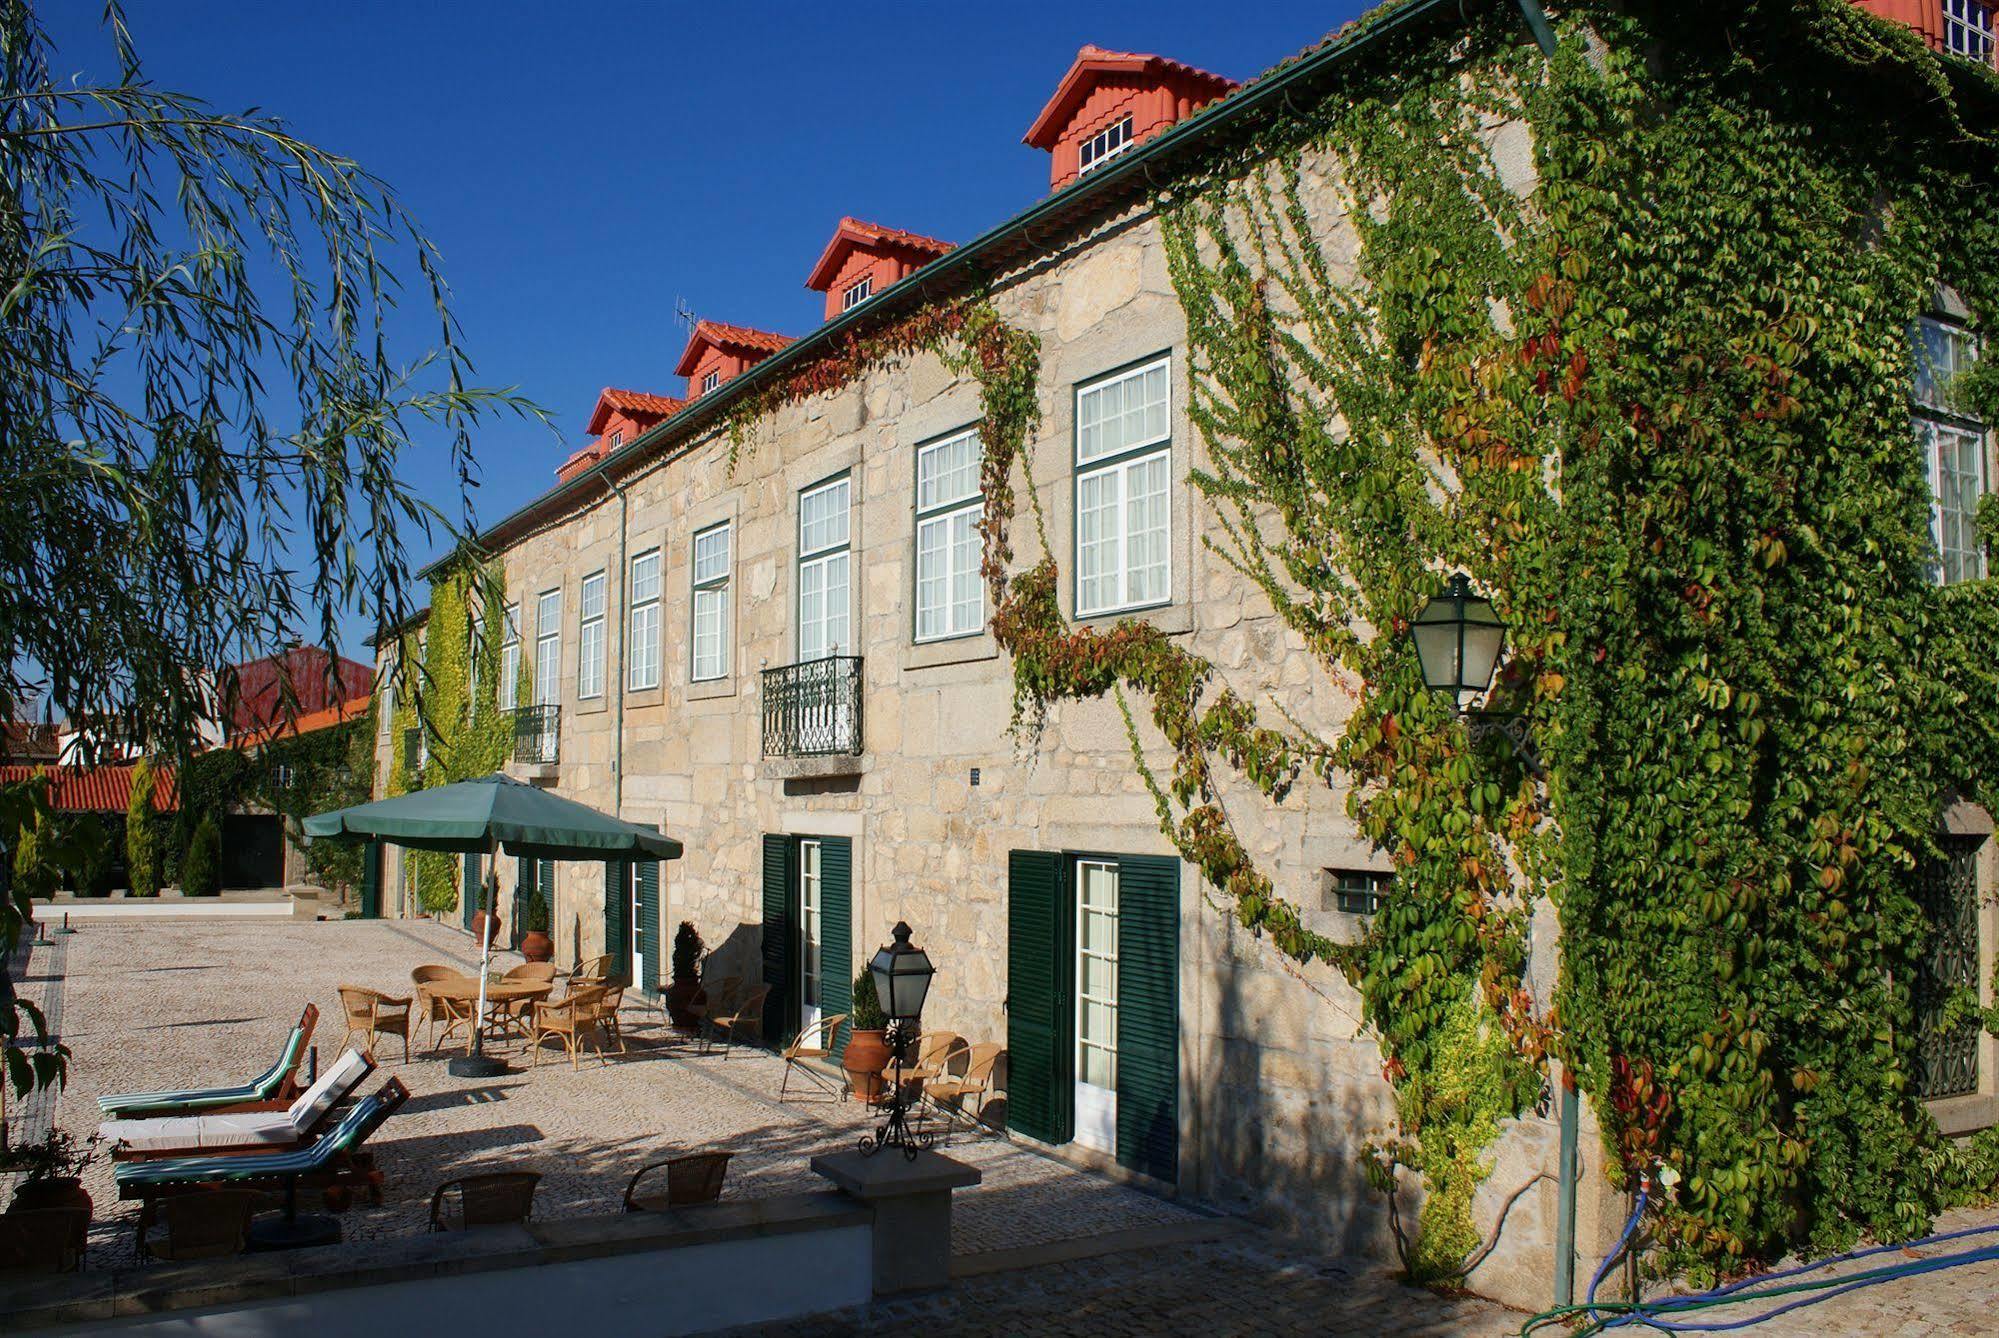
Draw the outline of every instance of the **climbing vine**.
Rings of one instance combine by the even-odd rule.
[[[1167,834],[1240,922],[1295,961],[1328,960],[1358,988],[1402,1117],[1370,1168],[1384,1188],[1412,1168],[1430,1191],[1411,1269],[1451,1277],[1478,1245],[1469,1209],[1500,1124],[1531,1102],[1554,1055],[1588,1094],[1622,1175],[1661,1171],[1658,1233],[1673,1262],[1722,1267],[1919,1231],[1945,1203],[1993,1190],[1999,1139],[1953,1147],[1916,1097],[1912,989],[1927,934],[1916,883],[1953,798],[1999,805],[1999,597],[1992,582],[1934,583],[1924,456],[1911,430],[1912,325],[1950,289],[1982,323],[1999,307],[1993,119],[1999,80],[1840,0],[1562,5],[1555,54],[1531,46],[1511,5],[1478,6],[1449,36],[1399,29],[1317,106],[1281,112],[1251,146],[1221,147],[1155,203],[1182,310],[1200,458],[1190,477],[1213,520],[1209,550],[1245,578],[1353,703],[1338,730],[1317,734],[1282,703],[1245,700],[1190,646],[1140,618],[1078,628],[1062,614],[1055,551],[1030,488],[1040,555],[1021,569],[1010,536],[1038,418],[1039,345],[981,294],[861,336],[736,410],[732,454],[773,408],[923,350],[979,381],[984,409],[984,573],[1024,727],[1061,700],[1114,696]],[[1394,861],[1394,890],[1357,945],[1315,934],[1237,836],[1227,805],[1244,790],[1279,805],[1307,780],[1344,788],[1354,820]],[[1452,570],[1469,571],[1511,626],[1510,659],[1490,705],[1528,715],[1547,769],[1538,779],[1498,742],[1474,749],[1452,709],[1423,687],[1407,627]],[[1560,916],[1561,976],[1547,1009],[1527,986],[1529,916],[1538,904]],[[1999,423],[1999,360],[1959,384],[1960,402]],[[1140,718],[1166,746],[1164,768],[1149,764]]]
[[[399,665],[412,666],[400,675],[409,688],[398,697],[392,723],[392,756],[386,794],[395,795],[482,776],[501,770],[512,753],[515,726],[510,711],[532,700],[529,667],[519,664],[513,702],[501,702],[499,695],[506,587],[499,566],[462,558],[440,568],[433,577],[428,618],[420,635],[404,634],[399,643]],[[457,909],[461,886],[459,857],[447,852],[411,851],[419,904],[434,915]],[[403,741],[410,730],[423,730],[426,745],[421,775],[411,776]],[[474,610],[483,610],[474,640]]]

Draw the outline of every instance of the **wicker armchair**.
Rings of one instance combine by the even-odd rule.
[[[841,1099],[846,1095],[845,1086],[817,1068],[808,1065],[808,1061],[826,1061],[831,1059],[839,1029],[847,1020],[847,1014],[833,1014],[822,1018],[802,1031],[781,1053],[785,1068],[779,1095],[780,1103],[785,1099],[789,1079],[795,1069],[818,1086]]]
[[[623,973],[620,969],[616,954],[602,954],[580,962],[570,976],[571,988],[583,985],[610,985],[613,979],[623,979]]]
[[[425,988],[429,982],[446,979],[461,981],[467,978],[464,972],[440,965],[424,965],[411,970],[411,978],[414,986],[419,1020],[429,1026],[429,1047],[435,1049],[459,1027],[469,1023],[469,1012],[452,1006],[452,1002],[429,993]],[[437,1032],[439,1022],[446,1025],[441,1039]]]
[[[561,1042],[570,1059],[573,1070],[577,1066],[580,1048],[585,1035],[596,1032],[601,1038],[604,1028],[599,1009],[607,991],[598,986],[587,986],[581,989],[573,989],[560,1002],[536,1002],[532,1009],[529,1044],[532,1054],[531,1064],[538,1066],[543,1044],[551,1036]],[[604,1052],[600,1039],[599,1054]]]
[[[716,1201],[719,1196],[732,1154],[725,1151],[682,1155],[648,1164],[635,1173],[625,1191],[624,1204],[626,1212],[659,1211],[689,1205]],[[638,1191],[641,1181],[648,1175],[662,1169],[666,1174],[665,1192],[640,1195]]]
[[[524,1036],[528,1035],[533,999],[517,999],[489,1003],[489,1020],[497,1034]],[[500,977],[504,980],[552,984],[558,972],[552,963],[523,963],[508,970]]]
[[[763,1013],[770,986],[758,985],[747,993],[739,1003],[725,1012],[712,1014],[706,1019],[708,1040],[712,1041],[725,1035],[727,1043],[724,1052],[726,1060],[729,1048],[746,1036],[753,1041],[760,1040],[763,1028]]]
[[[924,1095],[948,1114],[965,1114],[974,1119],[982,1119],[984,1103],[992,1088],[995,1066],[1005,1047],[994,1043],[981,1043],[959,1049],[942,1061],[946,1071],[939,1076],[925,1078]],[[954,1076],[948,1072],[949,1065],[962,1056],[966,1063],[963,1072]],[[967,1098],[978,1099],[980,1111],[966,1112],[965,1105]],[[948,1107],[943,1104],[948,1101],[956,1104]]]
[[[430,1231],[464,1230],[469,1227],[523,1223],[531,1216],[534,1195],[541,1177],[539,1173],[515,1171],[469,1175],[441,1183],[434,1192],[430,1207]]]
[[[244,1252],[252,1217],[273,1203],[269,1195],[252,1189],[200,1189],[161,1198],[156,1220],[164,1220],[164,1239],[158,1238],[143,1224],[137,1241],[142,1254],[152,1259],[171,1262],[233,1256]]]
[[[733,974],[721,978],[719,985],[711,987],[705,983],[709,978],[704,972],[701,978],[704,983],[688,1006],[688,1013],[693,1017],[695,1031],[704,1031],[709,1018],[731,1010],[741,986],[741,978]]]
[[[626,1054],[626,1049],[619,1018],[619,1012],[626,986],[620,983],[607,987],[597,987],[604,989],[603,997],[592,1007],[597,1021],[604,1031],[607,1041],[615,1043],[619,1054]]]
[[[401,1037],[405,1063],[409,1061],[409,1044],[412,1018],[410,997],[395,997],[366,987],[343,985],[337,988],[344,1011],[347,1031],[342,1044],[358,1034],[364,1037],[363,1051],[372,1059],[376,1040],[383,1035],[393,1035]]]
[[[82,1266],[90,1212],[81,1208],[54,1208],[12,1211],[0,1215],[0,1273],[52,1273],[77,1272]]]

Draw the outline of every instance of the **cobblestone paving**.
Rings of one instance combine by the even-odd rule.
[[[783,1064],[773,1056],[749,1050],[705,1055],[671,1036],[660,1013],[627,1005],[626,1027],[631,1053],[606,1064],[587,1055],[575,1072],[552,1046],[540,1066],[481,1083],[451,1078],[420,1036],[406,1065],[395,1038],[382,1041],[380,1074],[401,1077],[413,1095],[373,1141],[389,1180],[382,1206],[356,1205],[343,1220],[350,1242],[423,1232],[431,1188],[456,1174],[515,1167],[541,1171],[537,1218],[616,1212],[627,1178],[640,1164],[685,1150],[719,1148],[734,1151],[725,1198],[826,1189],[807,1164],[811,1155],[848,1148],[871,1125],[862,1108],[792,1081],[789,1099],[777,1101]],[[55,1121],[81,1138],[97,1126],[95,1096],[104,1092],[241,1082],[266,1067],[303,1003],[317,1002],[322,1016],[315,1040],[322,1064],[331,1062],[342,1043],[338,984],[353,983],[407,995],[410,968],[429,962],[476,966],[467,936],[427,922],[94,922],[66,941],[63,1039],[72,1049],[71,1083],[58,1102]],[[947,1150],[985,1171],[986,1185],[959,1195],[953,1247],[962,1253],[1033,1244],[1197,1217],[1191,1210],[987,1137],[961,1133]],[[108,1160],[100,1157],[85,1176],[98,1207],[89,1266],[115,1268],[131,1260],[130,1206],[117,1203]],[[502,1052],[523,1059],[518,1041]]]
[[[1483,1300],[1445,1297],[1398,1284],[1381,1268],[1362,1261],[1318,1258],[1291,1253],[1258,1234],[1213,1243],[1117,1254],[961,1281],[946,1293],[849,1309],[787,1325],[733,1331],[732,1338],[758,1334],[796,1338],[902,1332],[948,1334],[956,1338],[1075,1335],[1079,1338],[1241,1335],[1400,1335],[1409,1338],[1496,1338],[1517,1332],[1526,1317]]]

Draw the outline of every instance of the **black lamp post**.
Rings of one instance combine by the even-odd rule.
[[[914,1160],[920,1148],[929,1146],[932,1136],[912,1130],[907,1116],[911,1102],[905,1086],[903,1070],[909,1047],[919,1027],[920,1015],[935,968],[925,952],[911,943],[911,928],[902,921],[894,926],[892,943],[879,949],[868,966],[888,1024],[887,1035],[894,1070],[885,1122],[874,1134],[862,1137],[859,1150],[866,1156],[890,1146],[900,1147],[907,1159]]]
[[[1457,713],[1465,722],[1474,744],[1490,734],[1506,739],[1532,775],[1542,775],[1542,767],[1524,716],[1466,708],[1468,703],[1488,691],[1505,646],[1506,628],[1489,601],[1475,593],[1466,574],[1453,574],[1444,592],[1427,601],[1414,620],[1412,631],[1425,684],[1430,690],[1449,696]]]

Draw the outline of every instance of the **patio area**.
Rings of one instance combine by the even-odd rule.
[[[605,1063],[588,1054],[574,1072],[553,1045],[531,1071],[518,1041],[501,1047],[518,1071],[487,1081],[453,1078],[419,1032],[406,1065],[397,1039],[384,1038],[370,1092],[391,1074],[407,1084],[412,1098],[370,1141],[386,1178],[382,1205],[358,1201],[341,1219],[348,1243],[423,1234],[432,1190],[443,1180],[477,1171],[524,1169],[542,1173],[534,1214],[538,1220],[617,1213],[628,1177],[643,1163],[690,1150],[733,1152],[724,1200],[827,1188],[807,1165],[813,1154],[848,1149],[873,1123],[862,1107],[796,1080],[780,1102],[781,1060],[758,1050],[709,1053],[670,1032],[663,1014],[629,997],[622,1017],[630,1053]],[[337,986],[354,983],[406,996],[412,967],[436,963],[477,970],[470,937],[429,922],[105,921],[36,947],[21,985],[22,995],[43,1005],[72,1053],[69,1087],[54,1101],[53,1121],[81,1139],[96,1130],[98,1093],[241,1082],[266,1067],[300,1008],[310,1000],[322,1011],[315,1042],[323,1066],[339,1054],[343,1024]],[[1204,1220],[1201,1213],[983,1135],[961,1132],[947,1150],[984,1171],[984,1185],[957,1195],[953,1253],[968,1256]],[[87,1268],[104,1270],[134,1263],[133,1205],[117,1201],[108,1158],[100,1154],[84,1175],[96,1205]],[[14,1112],[15,1137],[32,1137],[41,1112],[31,1106]]]

